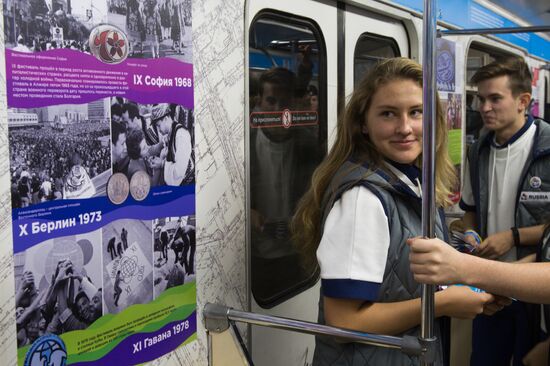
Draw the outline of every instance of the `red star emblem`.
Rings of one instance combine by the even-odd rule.
[[[118,33],[117,32],[113,32],[113,37],[107,39],[107,43],[111,46],[110,55],[114,57],[116,53],[119,57],[122,57],[124,53],[122,49],[125,45],[125,43],[123,39],[119,39]]]

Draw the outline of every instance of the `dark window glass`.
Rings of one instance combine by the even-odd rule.
[[[379,60],[401,56],[395,39],[364,33],[359,38],[356,45],[354,55],[354,86],[358,85],[358,84],[369,69],[373,67]]]
[[[273,307],[314,284],[318,276],[317,272],[305,272],[300,265],[300,258],[291,242],[289,224],[298,202],[309,186],[313,171],[326,154],[326,67],[324,43],[317,26],[309,20],[279,13],[263,12],[257,16],[250,28],[250,52],[249,56],[250,94],[249,152],[250,160],[250,229],[252,294],[259,305],[266,308]]]

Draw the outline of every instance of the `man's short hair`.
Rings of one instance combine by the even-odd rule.
[[[123,113],[128,112],[128,113],[130,120],[134,120],[134,118],[139,117],[140,117],[139,107],[134,103],[124,103],[122,107],[122,111]]]
[[[509,86],[514,96],[516,96],[522,93],[531,93],[532,89],[531,85],[532,81],[532,76],[528,66],[523,58],[518,56],[513,56],[500,59],[495,61],[478,69],[470,81],[476,85],[483,81],[502,76],[509,76]]]
[[[122,118],[123,110],[121,105],[119,104],[115,104],[111,105],[111,117],[116,116],[117,116],[120,118]]]
[[[288,91],[289,94],[293,93],[295,85],[295,74],[291,71],[285,68],[281,67],[276,67],[271,69],[270,69],[261,74],[259,81],[259,95],[263,97],[263,89],[265,84],[269,83]]]
[[[144,138],[143,132],[139,129],[132,129],[128,131],[126,139],[127,151],[129,158],[135,160],[139,159],[141,155],[141,142]]]
[[[120,134],[124,134],[126,133],[126,129],[124,125],[120,122],[114,121],[112,121],[111,126],[111,132],[112,142],[115,146],[117,142]]]

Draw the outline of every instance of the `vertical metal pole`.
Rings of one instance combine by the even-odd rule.
[[[422,236],[430,238],[434,238],[435,198],[435,159],[436,103],[435,53],[436,31],[436,0],[424,0],[423,35],[423,56],[422,60],[423,68],[423,127],[422,196]],[[421,341],[426,342],[433,341],[434,335],[434,315],[435,311],[434,300],[434,285],[422,285],[421,314]],[[422,361],[421,365],[432,365],[432,361]]]

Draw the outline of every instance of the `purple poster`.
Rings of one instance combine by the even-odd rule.
[[[151,361],[196,339],[195,225],[195,170],[191,0],[144,0],[54,1],[23,0],[4,2],[4,32],[6,43],[6,70],[12,209],[18,365],[89,365],[136,364]]]

